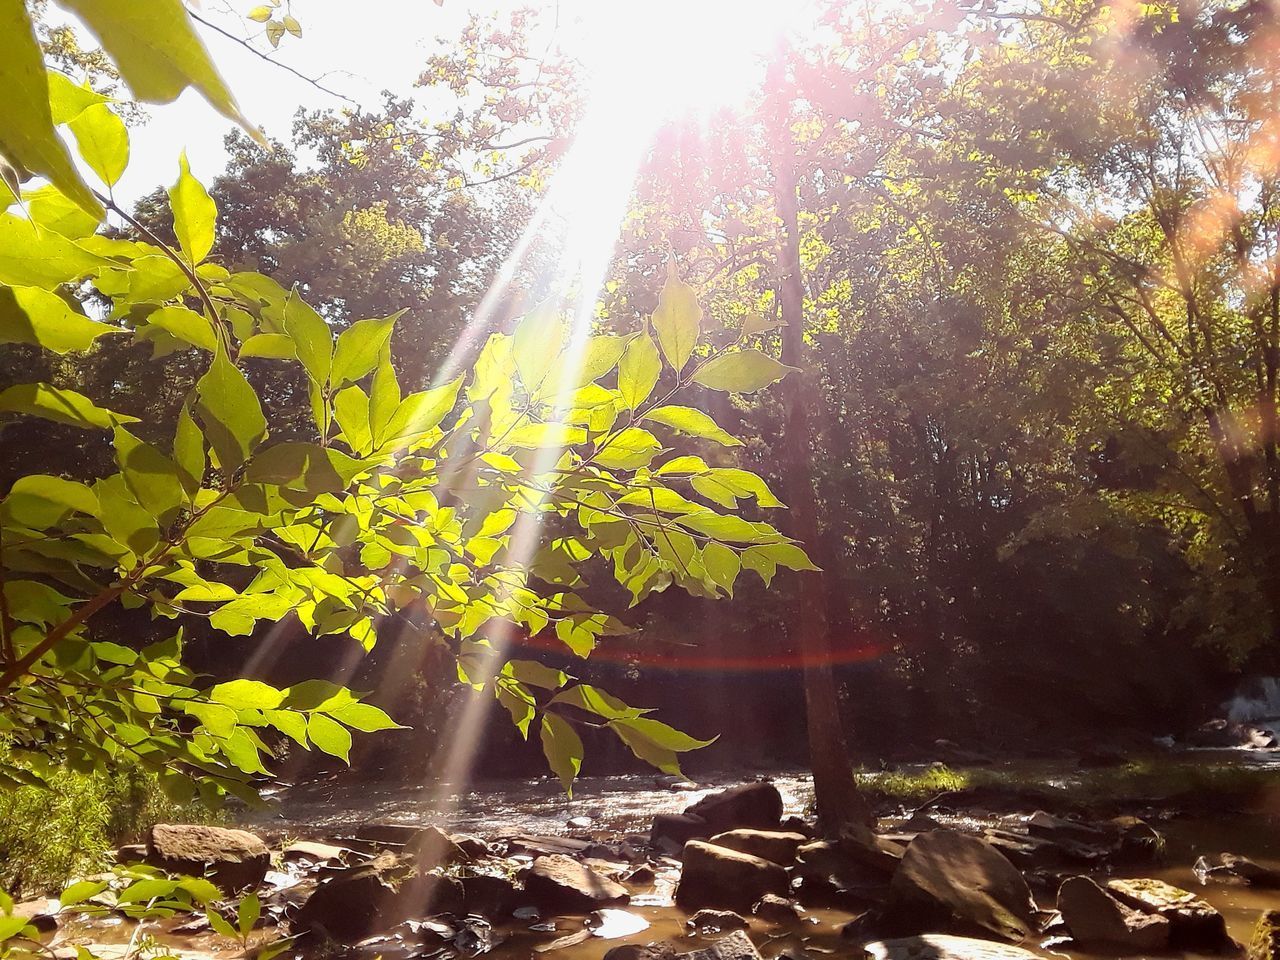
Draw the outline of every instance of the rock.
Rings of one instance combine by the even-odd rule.
[[[1024,821],[1029,835],[1057,842],[1064,840],[1087,844],[1103,844],[1108,839],[1103,831],[1094,826],[1053,816],[1043,811],[1038,811]]]
[[[470,913],[477,913],[493,919],[505,918],[509,916],[519,901],[519,892],[514,882],[505,876],[480,874],[460,877],[465,908]]]
[[[644,863],[635,867],[620,877],[623,882],[641,885],[651,885],[654,881],[656,877],[656,873],[654,869],[651,865]]]
[[[964,928],[978,928],[1013,941],[1023,941],[1037,929],[1035,905],[1025,879],[1011,863],[986,841],[946,830],[921,834],[910,844],[891,883],[886,911],[895,926],[924,931],[935,924],[953,922]]]
[[[1038,960],[1036,954],[1022,948],[984,940],[935,934],[879,941],[866,944],[864,956],[872,960]]]
[[[944,828],[941,823],[933,817],[920,810],[914,811],[911,817],[903,823],[900,829],[905,832],[922,833]]]
[[[1108,826],[1118,838],[1115,856],[1126,863],[1157,863],[1163,858],[1165,843],[1163,836],[1154,828],[1140,818],[1132,816],[1118,816],[1109,821]]]
[[[576,816],[568,820],[566,824],[570,829],[584,830],[590,828],[594,822],[592,818],[588,816]]]
[[[1083,947],[1106,946],[1127,953],[1159,952],[1167,946],[1169,939],[1169,921],[1164,917],[1140,912],[1124,905],[1087,877],[1077,876],[1066,879],[1058,891],[1057,906],[1073,939]]]
[[[891,874],[881,866],[850,854],[848,847],[840,842],[816,841],[800,846],[797,851],[797,863],[793,872],[798,879],[797,896],[805,905],[841,907],[851,909],[863,907],[869,902],[879,902],[886,895]]]
[[[1260,915],[1255,927],[1248,947],[1247,960],[1280,960],[1280,910],[1267,910]]]
[[[1245,857],[1229,853],[1220,853],[1214,862],[1203,856],[1198,859],[1193,869],[1202,884],[1211,879],[1235,881],[1265,889],[1275,889],[1280,887],[1280,872],[1262,866]]]
[[[676,850],[682,849],[685,843],[693,839],[705,839],[711,835],[711,827],[700,817],[687,814],[658,814],[654,819],[649,838],[651,845],[655,847]]]
[[[803,834],[742,828],[718,834],[710,839],[713,844],[753,855],[787,867],[795,861],[797,848],[808,840]]]
[[[488,843],[482,839],[471,835],[454,835],[452,839],[462,852],[472,858],[481,858],[491,855],[493,851]]]
[[[458,882],[438,874],[418,874],[412,859],[388,853],[363,866],[347,870],[321,882],[300,909],[294,927],[299,930],[321,928],[334,939],[349,944],[355,943],[371,935],[385,932],[405,920],[425,918],[439,913],[460,912],[463,906],[463,889]]]
[[[285,861],[307,861],[332,865],[338,865],[344,862],[344,858],[351,853],[350,848],[310,841],[297,841],[284,848],[281,855]]]
[[[783,867],[764,859],[695,839],[686,844],[683,855],[683,868],[675,896],[676,903],[687,910],[705,907],[718,907],[747,910],[766,893],[785,894],[789,888],[788,877]]]
[[[707,796],[685,810],[685,814],[701,818],[710,826],[710,835],[740,828],[776,829],[780,823],[783,807],[781,795],[775,785],[768,782],[756,782],[732,787]]]
[[[419,830],[406,845],[406,852],[413,856],[420,870],[424,872],[439,867],[449,866],[470,859],[449,834],[434,825]]]
[[[524,889],[526,896],[539,906],[553,912],[586,913],[607,905],[628,902],[629,894],[622,885],[564,855],[554,854],[537,858],[525,874]]]
[[[733,911],[705,908],[697,911],[686,921],[686,925],[700,931],[708,931],[713,932],[745,929],[748,925],[748,920]]]
[[[59,928],[58,914],[62,904],[56,899],[40,898],[19,903],[12,908],[12,916],[24,918],[42,934],[50,933]]]
[[[864,826],[846,825],[841,831],[837,842],[841,851],[856,860],[886,873],[895,872],[906,851],[906,845],[877,835]]]
[[[794,922],[799,916],[801,912],[798,904],[791,900],[774,894],[766,894],[752,908],[752,914],[770,923],[783,924]]]
[[[604,954],[603,960],[673,960],[676,956],[676,946],[668,941],[656,941],[645,944],[626,944],[614,947]]]
[[[169,824],[155,824],[150,831],[147,848],[147,862],[170,872],[193,875],[208,875],[224,891],[231,892],[259,885],[270,867],[271,854],[264,841],[248,831],[201,825]]]
[[[117,848],[114,854],[114,862],[121,864],[135,863],[144,861],[147,855],[147,848],[146,844],[126,844]]]
[[[762,960],[761,956],[745,931],[737,930],[707,947],[682,955],[681,960]]]
[[[789,815],[782,818],[779,824],[779,829],[785,832],[799,833],[810,839],[815,839],[819,836],[819,832],[814,825],[795,815]]]
[[[294,931],[321,930],[334,940],[350,944],[395,925],[390,907],[396,896],[396,888],[384,880],[377,869],[371,866],[355,869],[321,882],[299,911],[293,926]]]
[[[1176,949],[1223,951],[1232,949],[1236,946],[1227,933],[1225,919],[1216,909],[1190,892],[1156,879],[1140,878],[1136,879],[1113,879],[1106,884],[1108,892],[1127,905],[1142,912],[1165,917],[1169,922],[1170,945]]]

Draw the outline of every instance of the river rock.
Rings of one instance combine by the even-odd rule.
[[[420,920],[437,914],[461,912],[464,903],[462,886],[455,880],[435,873],[419,874],[412,858],[385,853],[368,864],[341,872],[321,882],[300,909],[295,924],[297,930],[321,929],[334,939],[350,945],[374,934],[384,933],[405,920]]]
[[[148,835],[147,862],[169,872],[193,875],[208,875],[223,891],[230,892],[260,885],[270,866],[271,852],[261,839],[248,831],[201,825],[175,824],[155,824]]]
[[[683,868],[675,896],[676,903],[687,910],[713,906],[746,911],[766,893],[785,894],[790,887],[786,871],[778,864],[738,851],[695,840],[685,845],[683,856]]]
[[[1268,910],[1261,914],[1256,924],[1248,947],[1247,960],[1280,960],[1280,910]]]
[[[962,928],[978,928],[1010,940],[1023,941],[1036,930],[1036,907],[1026,882],[1020,872],[991,845],[980,839],[944,829],[920,835],[910,844],[891,883],[886,911],[895,927],[926,929],[937,924],[955,923]]]
[[[653,847],[674,853],[683,848],[684,844],[693,839],[705,839],[711,836],[712,829],[708,823],[700,817],[689,814],[658,814],[654,818],[649,837],[649,842]]]
[[[444,867],[469,860],[469,856],[454,840],[449,834],[435,826],[429,826],[420,830],[406,845],[406,852],[414,856],[420,870],[426,871],[439,867]]]
[[[796,860],[796,852],[800,845],[808,842],[807,837],[799,833],[760,830],[743,828],[718,834],[710,839],[713,844],[753,855],[787,867]]]
[[[686,925],[700,931],[726,931],[738,929],[745,929],[748,925],[748,921],[743,917],[734,911],[708,908],[697,910],[686,922]]]
[[[1170,945],[1177,949],[1224,951],[1232,949],[1236,946],[1228,935],[1224,918],[1216,909],[1190,892],[1156,879],[1140,878],[1136,879],[1113,879],[1107,883],[1107,890],[1120,901],[1141,912],[1165,917],[1169,922]]]
[[[699,817],[709,825],[711,834],[742,828],[776,829],[780,822],[783,809],[782,798],[776,786],[767,782],[756,782],[728,788],[703,798],[685,810],[685,814]]]
[[[611,948],[604,955],[603,960],[674,960],[677,954],[676,946],[668,941],[656,941],[644,944],[625,944]]]
[[[762,960],[761,956],[748,935],[743,930],[737,930],[704,948],[681,955],[682,960]]]
[[[520,898],[520,894],[514,882],[505,876],[477,874],[460,877],[466,911],[470,913],[477,913],[493,919],[506,918],[517,905]]]
[[[1056,817],[1043,811],[1038,811],[1025,820],[1026,831],[1033,837],[1040,837],[1054,842],[1063,840],[1092,845],[1102,845],[1108,841],[1106,834],[1098,828],[1091,825]]]
[[[1169,923],[1166,918],[1152,914],[1146,914],[1128,907],[1110,895],[1091,879],[1081,876],[1067,878],[1058,891],[1057,904],[1063,920],[1075,941],[1084,947],[1103,946],[1129,953],[1158,952],[1167,946],[1169,939]]]
[[[892,873],[859,857],[852,856],[845,845],[834,841],[816,841],[800,846],[797,851],[797,862],[792,871],[798,880],[796,892],[801,902],[811,906],[825,906],[853,909],[864,907],[869,903],[884,900]]]
[[[296,841],[285,847],[282,852],[282,858],[286,861],[305,861],[330,865],[341,865],[347,855],[351,853],[350,849],[345,847],[311,841]]]
[[[1137,817],[1127,815],[1115,817],[1109,822],[1109,826],[1117,837],[1116,858],[1130,864],[1159,862],[1163,856],[1165,845],[1163,836],[1145,821]]]
[[[1230,853],[1220,853],[1214,862],[1203,856],[1198,860],[1193,869],[1202,883],[1212,879],[1242,882],[1251,886],[1267,889],[1275,889],[1280,887],[1280,872],[1264,867],[1245,857]]]
[[[795,901],[773,894],[766,894],[752,907],[752,914],[769,923],[783,924],[795,921],[800,914],[800,908]]]
[[[588,913],[603,906],[627,902],[630,896],[623,886],[567,856],[556,854],[538,857],[526,872],[524,878],[524,890],[527,897],[539,906],[551,912]]]
[[[864,956],[870,960],[1039,960],[1035,954],[1019,947],[984,940],[936,934],[871,942],[864,946]]]

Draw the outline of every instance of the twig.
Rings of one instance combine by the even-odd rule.
[[[284,63],[272,59],[248,41],[237,36],[203,17],[188,7],[187,12],[190,17],[229,40],[238,44],[262,60],[301,79],[325,94],[335,97],[357,108],[361,105],[355,100],[325,86],[315,79]]]

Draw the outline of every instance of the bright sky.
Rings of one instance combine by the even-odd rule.
[[[285,35],[275,58],[366,107],[376,107],[384,89],[407,95],[439,37],[455,37],[472,10],[482,12],[509,9],[519,5],[515,0],[446,0],[442,8],[429,0],[365,0],[355,5],[347,0],[294,0],[292,8],[304,31],[301,40]],[[234,126],[190,90],[171,105],[146,107],[151,121],[131,131],[131,164],[115,193],[127,203],[176,178],[178,151],[186,149],[194,173],[206,183],[221,172],[226,159],[221,140]],[[342,108],[348,105],[252,54],[233,41],[197,24],[216,63],[220,66],[247,117],[276,138],[286,142],[296,109]],[[205,0],[199,13],[238,37],[253,29],[256,44],[269,51],[259,25],[243,19],[258,0]]]

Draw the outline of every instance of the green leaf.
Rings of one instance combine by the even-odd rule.
[[[658,305],[651,321],[664,355],[671,366],[678,372],[685,366],[699,338],[702,311],[693,288],[678,278],[673,261],[669,266],[668,277],[660,296]]]
[[[699,741],[661,722],[647,718],[609,720],[608,725],[631,750],[636,757],[669,774],[680,775],[680,770],[677,753],[709,746],[715,740]]]
[[[223,351],[218,350],[209,369],[196,385],[197,409],[203,423],[205,435],[217,456],[220,465],[224,471],[233,471],[241,465],[266,435],[267,424],[256,394],[241,371],[232,364]]]
[[[59,388],[42,383],[16,385],[0,392],[0,413],[22,413],[85,429],[110,429],[119,423],[137,422],[137,418],[115,413],[99,407],[86,397],[74,391]]]
[[[710,543],[705,546],[702,557],[704,568],[712,581],[732,594],[733,585],[741,569],[741,563],[735,551],[719,543]]]
[[[100,221],[105,212],[80,177],[65,145],[56,133],[50,105],[50,83],[41,50],[23,0],[3,0],[0,4],[0,99],[0,154],[42,176]]]
[[[55,70],[49,70],[47,76],[49,104],[52,112],[52,120],[55,125],[70,123],[91,105],[109,102],[107,97],[93,90],[86,84],[77,83],[65,75]]]
[[[511,715],[513,723],[523,738],[527,740],[529,726],[536,715],[536,702],[532,695],[520,684],[512,680],[508,680],[495,683],[495,696]]]
[[[734,393],[748,393],[757,391],[778,381],[797,368],[783,364],[755,347],[715,357],[699,369],[692,377],[692,381],[711,389]]]
[[[667,405],[655,409],[646,414],[644,419],[654,421],[668,426],[680,433],[695,437],[712,440],[726,446],[741,446],[742,442],[719,427],[711,416],[692,407],[673,405]]]
[[[196,718],[212,736],[226,738],[232,735],[238,724],[238,713],[233,707],[219,703],[208,703],[201,701],[192,701],[183,703],[184,712]]]
[[[98,38],[136,99],[152,103],[172,102],[188,87],[193,87],[220,113],[239,124],[261,143],[263,136],[244,119],[230,92],[216,70],[185,9],[180,0],[60,0],[61,4],[76,14]]]
[[[569,678],[564,672],[544,665],[536,661],[520,660],[510,660],[503,667],[503,674],[510,676],[523,684],[530,685],[552,690],[556,690],[563,686]]]
[[[70,907],[85,901],[101,893],[109,887],[109,882],[105,880],[96,881],[82,880],[71,884],[60,893],[58,898],[62,908]]]
[[[245,340],[239,352],[239,357],[246,358],[296,359],[296,354],[294,342],[290,337],[284,334],[256,334]]]
[[[33,222],[70,240],[79,240],[92,236],[97,230],[98,222],[93,216],[85,212],[82,208],[51,185],[47,185],[25,195],[28,213]]]
[[[247,937],[256,924],[261,914],[261,904],[257,894],[249,893],[240,902],[237,914],[237,925],[242,938]]]
[[[203,185],[191,175],[185,151],[180,156],[180,169],[178,181],[168,190],[174,221],[174,231],[182,250],[193,266],[202,262],[211,250],[214,242],[217,211],[216,205]],[[155,0],[139,4],[143,6],[151,5]]]
[[[108,187],[114,186],[119,180],[127,166],[129,158],[129,136],[123,121],[103,102],[86,107],[68,126],[76,140],[81,157]]]
[[[179,880],[178,886],[179,890],[188,894],[194,902],[203,905],[221,899],[222,894],[218,887],[211,881],[202,877],[184,877]]]
[[[200,488],[206,468],[204,437],[191,415],[188,404],[184,403],[179,411],[173,448],[174,458],[182,485],[188,494],[192,495]]]
[[[0,343],[19,343],[42,347],[58,354],[87,351],[100,336],[121,332],[118,328],[93,320],[72,310],[66,301],[54,293],[34,287],[0,287]]]
[[[351,733],[339,723],[322,713],[311,713],[308,719],[308,734],[313,744],[323,752],[349,763],[349,754],[352,743]]]
[[[573,706],[607,719],[633,719],[639,717],[648,711],[641,708],[631,707],[619,699],[596,687],[585,684],[578,684],[557,694],[550,702]]]
[[[212,909],[207,909],[205,915],[207,920],[216,933],[222,936],[234,939],[239,939],[236,928],[229,922],[216,910]]]
[[[273,445],[255,454],[246,471],[245,477],[248,482],[275,484],[313,494],[341,492],[346,489],[356,475],[365,469],[363,464],[336,450],[309,443],[291,441]]]
[[[631,341],[619,364],[618,386],[624,403],[628,409],[636,409],[649,397],[657,383],[661,370],[661,361],[658,350],[651,337],[646,332]]]
[[[297,357],[314,383],[324,387],[329,381],[333,362],[334,348],[332,331],[323,318],[308,304],[303,300],[296,287],[289,293],[284,310],[284,323],[287,334],[293,339]]]
[[[518,322],[513,333],[512,354],[522,383],[531,395],[537,395],[562,350],[567,326],[560,310],[549,302],[536,307]]]
[[[545,712],[540,723],[540,738],[544,754],[552,771],[558,776],[568,796],[572,798],[572,786],[580,770],[584,752],[582,741],[567,720],[554,713]]]
[[[777,566],[782,566],[795,571],[816,571],[821,569],[814,565],[803,549],[799,545],[792,543],[776,543],[751,547],[742,554],[743,565],[750,565],[762,558]]]
[[[238,710],[243,709],[276,709],[284,700],[287,693],[261,681],[246,679],[238,679],[215,685],[208,693],[209,700]]]
[[[253,736],[244,727],[237,727],[227,739],[218,742],[220,747],[229,761],[240,770],[249,774],[266,774],[270,772],[263,766],[258,744]]]
[[[357,702],[342,705],[328,711],[331,717],[356,730],[367,733],[391,729],[408,729],[396,723],[382,710],[372,704]]]
[[[162,525],[167,525],[185,500],[185,491],[179,478],[178,469],[174,462],[153,446],[139,439],[118,425],[113,433],[116,456],[124,481],[130,492],[141,506],[155,515]]]
[[[737,468],[711,468],[691,479],[691,484],[696,491],[726,508],[735,509],[739,498],[754,497],[761,508],[779,508],[784,505],[776,498],[763,479],[748,471]]]
[[[333,359],[333,364],[330,378],[335,388],[361,379],[373,371],[384,348],[389,343],[395,322],[406,311],[400,311],[383,319],[364,319],[353,324],[338,337]]]
[[[147,325],[164,330],[179,340],[210,352],[217,351],[218,339],[208,320],[203,316],[183,306],[169,306],[156,310],[147,316]]]
[[[590,337],[583,350],[575,385],[579,388],[600,379],[618,365],[632,338],[609,335],[601,335]]]
[[[90,252],[71,240],[50,231],[42,231],[36,224],[10,213],[2,213],[0,217],[0,284],[37,287],[47,290],[81,279],[102,268],[116,266],[113,262]]]
[[[637,427],[629,427],[610,438],[607,443],[594,457],[594,462],[605,468],[634,470],[647,466],[662,448],[660,442],[649,432]]]

